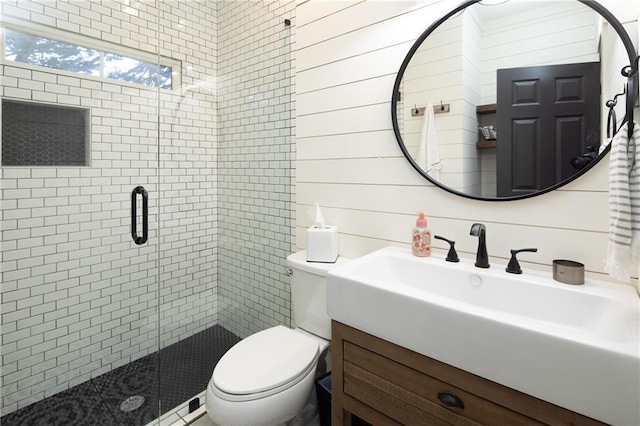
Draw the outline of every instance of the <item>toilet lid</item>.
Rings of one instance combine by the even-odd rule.
[[[277,326],[252,335],[242,340],[230,349],[220,360],[215,367],[212,378],[216,387],[226,393],[242,395],[263,392],[285,384],[291,382],[307,370],[311,363],[315,362],[319,349],[318,343],[312,339],[283,326]]]

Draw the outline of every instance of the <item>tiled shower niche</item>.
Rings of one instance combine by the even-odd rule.
[[[19,102],[11,100],[2,99],[2,166],[88,166],[88,130],[90,118],[89,110],[85,108],[77,108],[30,102]]]

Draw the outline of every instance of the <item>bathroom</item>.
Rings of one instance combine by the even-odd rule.
[[[613,282],[604,271],[608,232],[608,161],[601,161],[580,178],[552,192],[524,200],[489,202],[455,196],[428,182],[410,166],[395,140],[389,105],[397,72],[409,49],[429,24],[458,3],[447,1],[158,1],[48,2],[3,0],[2,20],[15,28],[59,28],[48,37],[78,32],[87,37],[65,42],[97,41],[96,50],[124,44],[121,54],[158,53],[161,65],[181,67],[180,79],[171,90],[148,88],[3,60],[2,99],[91,108],[90,165],[79,167],[2,167],[2,416],[83,383],[217,326],[239,339],[278,324],[292,326],[287,255],[307,247],[306,230],[312,223],[306,211],[317,201],[328,224],[338,226],[340,255],[352,259],[390,245],[407,248],[416,212],[425,209],[432,232],[454,239],[461,257],[473,258],[478,240],[468,235],[472,222],[486,224],[489,255],[495,264],[507,264],[510,248],[537,247],[538,253],[521,256],[522,267],[550,272],[552,259],[569,257],[584,264],[587,277]],[[130,237],[130,191],[140,184],[150,193],[149,241],[137,247]],[[633,1],[601,1],[622,22],[637,48],[639,6]],[[100,404],[100,394],[86,395],[88,407]],[[446,254],[446,244],[434,243],[434,253]],[[118,403],[108,404],[119,420]],[[57,308],[69,311],[61,321]],[[51,319],[61,324],[50,330]]]

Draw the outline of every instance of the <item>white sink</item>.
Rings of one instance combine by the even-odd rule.
[[[328,277],[328,311],[331,318],[422,354],[547,401],[605,422],[617,425],[640,425],[640,300],[636,291],[629,286],[586,280],[584,285],[574,286],[556,282],[547,274],[525,270],[523,275],[507,274],[504,265],[492,265],[490,269],[475,268],[472,261],[462,259],[460,263],[448,263],[442,257],[416,258],[406,249],[388,247],[357,259],[331,271]]]

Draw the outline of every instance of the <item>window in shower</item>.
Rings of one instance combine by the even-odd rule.
[[[179,62],[170,58],[160,57],[160,64],[157,56],[146,52],[132,52],[133,49],[87,38],[85,43],[79,44],[65,40],[66,36],[64,32],[57,30],[51,38],[21,30],[4,28],[4,59],[11,61],[40,66],[87,75],[166,89],[171,89],[178,74],[180,66]],[[79,39],[78,34],[73,34],[74,40]],[[45,33],[54,33],[49,28]],[[92,43],[98,46],[89,47]],[[129,53],[121,53],[124,49]]]
[[[78,108],[37,103],[33,102],[21,102],[2,99],[2,166],[87,166],[89,155],[88,141],[89,115],[89,110],[85,108]]]

